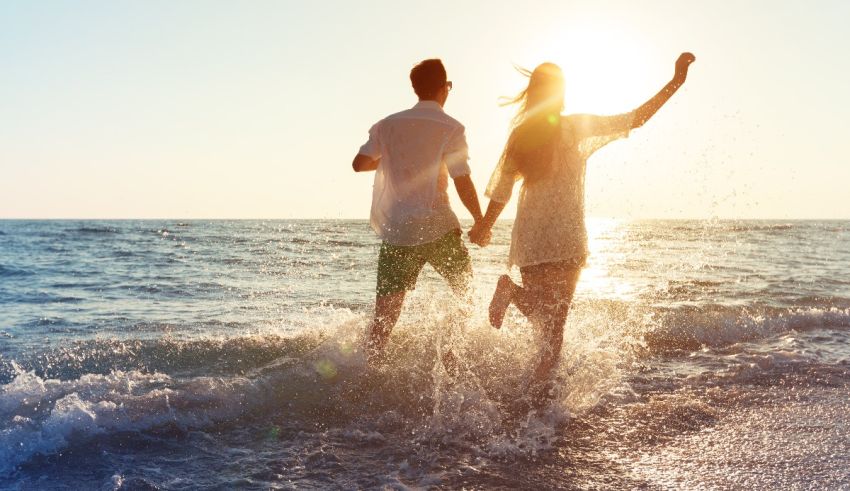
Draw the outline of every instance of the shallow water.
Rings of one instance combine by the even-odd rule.
[[[568,324],[554,403],[540,411],[516,414],[507,409],[518,398],[536,353],[535,333],[513,308],[500,332],[486,325],[486,304],[507,253],[511,224],[499,223],[490,248],[472,247],[477,301],[467,321],[437,275],[427,268],[391,339],[387,370],[366,371],[360,345],[372,308],[378,240],[362,221],[0,221],[0,487],[25,489],[366,488],[669,488],[842,489],[850,486],[850,221],[589,221],[591,257],[580,282]],[[462,357],[463,377],[451,380],[436,361],[449,344]]]

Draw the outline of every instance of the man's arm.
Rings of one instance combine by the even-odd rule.
[[[357,154],[354,159],[352,163],[353,171],[358,172],[375,171],[377,168],[381,158],[376,159],[372,159],[371,157],[361,154]]]
[[[463,204],[472,215],[476,223],[482,219],[482,213],[474,184],[469,174],[463,176],[459,176],[453,179],[458,194]]]
[[[686,80],[689,65],[695,61],[694,55],[690,53],[682,53],[676,62],[675,74],[671,81],[667,84],[652,98],[635,110],[635,117],[632,123],[632,129],[637,128],[641,126],[653,116],[670,98],[681,86]]]

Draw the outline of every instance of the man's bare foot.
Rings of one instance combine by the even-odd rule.
[[[515,286],[508,275],[501,275],[498,280],[495,292],[489,306],[489,319],[492,326],[497,329],[501,328],[506,311],[512,300]]]

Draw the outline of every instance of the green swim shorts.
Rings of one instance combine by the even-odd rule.
[[[471,278],[472,270],[469,254],[461,238],[461,230],[455,229],[436,240],[428,243],[412,246],[400,246],[383,242],[380,249],[377,278],[377,296],[383,296],[407,290],[413,290],[422,268],[427,261],[442,276],[446,279],[451,287],[456,290],[464,288]]]

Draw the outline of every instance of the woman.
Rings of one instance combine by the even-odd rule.
[[[515,285],[507,274],[500,277],[489,310],[491,325],[500,328],[507,308],[512,302],[543,334],[543,348],[529,387],[533,398],[539,401],[546,393],[546,384],[559,359],[566,319],[578,279],[588,253],[584,216],[584,183],[586,159],[605,144],[628,135],[630,130],[642,126],[684,84],[689,66],[696,58],[690,53],[683,53],[676,62],[673,79],[652,98],[632,112],[614,116],[580,115],[561,116],[564,104],[564,79],[561,69],[553,63],[543,63],[531,72],[527,88],[508,103],[520,103],[519,109],[501,159],[491,178],[485,194],[491,199],[485,217],[468,233],[472,242],[482,246],[489,242],[491,228],[509,200],[516,180],[523,180],[512,235],[508,266],[518,265],[521,273],[522,286]]]

